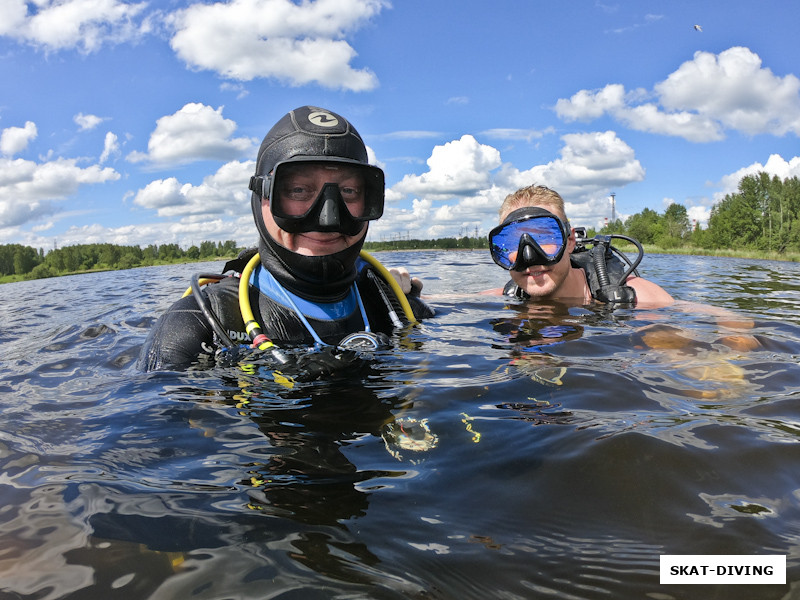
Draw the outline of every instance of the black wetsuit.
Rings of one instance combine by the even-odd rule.
[[[145,371],[183,368],[195,364],[212,363],[214,355],[220,346],[211,325],[200,309],[196,299],[191,295],[180,299],[158,319],[141,350],[138,367]],[[273,292],[271,298],[251,284],[249,291],[251,309],[264,334],[278,346],[312,346],[315,342],[314,337],[285,298]],[[390,314],[391,310],[405,323],[404,313],[393,291],[374,269],[363,261],[358,261],[355,283],[361,298],[371,331],[390,334],[395,326]],[[341,299],[334,302],[306,302],[317,306],[312,310],[302,310],[313,330],[324,343],[335,345],[346,335],[366,329],[361,310],[350,291],[351,300]],[[244,345],[249,343],[239,305],[239,277],[226,277],[219,282],[207,285],[202,289],[209,306],[232,341]],[[433,311],[418,297],[406,296],[417,319],[433,316]]]

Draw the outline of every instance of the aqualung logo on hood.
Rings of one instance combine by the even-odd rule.
[[[330,128],[331,127],[335,127],[339,122],[337,118],[329,112],[320,111],[316,111],[308,114],[308,120],[313,124],[322,127]]]

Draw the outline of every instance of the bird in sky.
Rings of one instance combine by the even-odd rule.
[[[697,31],[702,32],[702,27],[700,25],[696,24],[692,27]]]

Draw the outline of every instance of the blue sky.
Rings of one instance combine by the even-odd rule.
[[[611,215],[611,192],[621,219],[648,207],[661,213],[673,201],[687,206],[690,216],[703,224],[713,203],[734,191],[743,174],[764,170],[782,177],[800,176],[800,42],[800,3],[783,1],[513,1],[257,0],[138,2],[115,0],[0,0],[0,243],[18,243],[46,249],[80,243],[154,244],[233,240],[244,246],[256,242],[247,187],[260,139],[289,110],[308,103],[333,110],[351,119],[388,178],[385,217],[370,225],[369,240],[484,234],[496,223],[498,206],[507,193],[530,183],[547,185],[563,193],[572,225],[599,226]]]

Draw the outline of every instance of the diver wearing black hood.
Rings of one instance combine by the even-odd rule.
[[[418,291],[400,299],[374,264],[359,257],[369,222],[382,216],[384,200],[384,178],[382,170],[369,164],[366,147],[355,128],[342,116],[321,108],[306,106],[290,111],[267,133],[259,149],[255,172],[250,181],[252,210],[259,235],[257,266],[250,272],[256,251],[249,251],[226,265],[225,271],[246,272],[250,285],[244,297],[262,333],[279,346],[338,346],[347,335],[365,331],[383,336],[412,319],[430,317],[434,313],[418,296]],[[182,368],[198,362],[210,363],[220,348],[248,342],[253,336],[242,315],[239,277],[226,277],[176,302],[157,322],[141,350],[138,366],[143,370]]]

